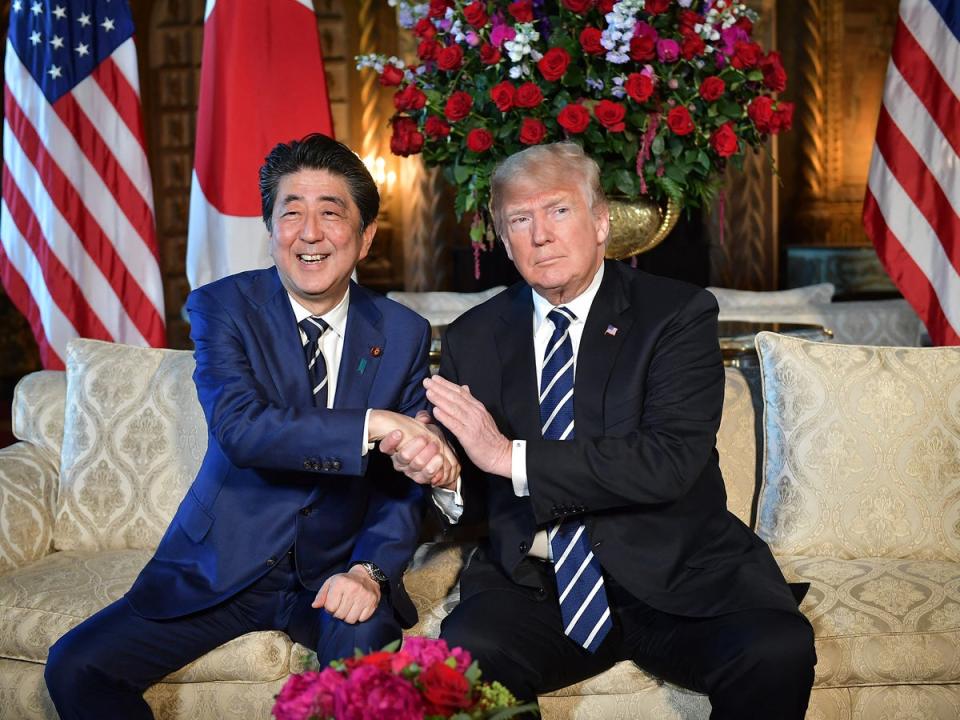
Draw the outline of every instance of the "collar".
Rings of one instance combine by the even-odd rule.
[[[350,290],[348,289],[339,303],[333,308],[325,314],[320,316],[341,339],[345,336],[349,305]],[[302,306],[293,295],[288,292],[288,297],[298,325],[304,319],[313,315],[310,311]]]
[[[604,273],[604,263],[601,263],[599,268],[589,286],[580,295],[565,303],[561,306],[568,308],[577,318],[575,322],[580,324],[584,323],[601,284]],[[557,307],[534,291],[532,295],[534,310],[534,334],[538,332],[550,311]]]

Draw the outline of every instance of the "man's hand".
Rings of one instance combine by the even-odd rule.
[[[511,478],[512,444],[498,429],[492,417],[483,405],[472,396],[468,386],[459,386],[439,376],[434,376],[424,380],[428,400],[433,404],[435,418],[454,434],[473,463],[481,470],[507,478]]]
[[[394,468],[419,484],[442,488],[453,489],[460,472],[459,460],[438,427],[432,423],[429,413],[421,411],[414,420],[402,415],[375,410],[371,415],[370,430],[371,438],[391,423],[397,426],[386,433],[380,441],[380,451],[391,457]]]
[[[372,616],[380,600],[380,586],[361,565],[355,565],[346,572],[333,575],[325,581],[312,604],[314,608],[326,610],[330,615],[349,624],[353,624],[366,621]]]

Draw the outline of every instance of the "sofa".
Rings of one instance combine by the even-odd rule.
[[[731,509],[770,543],[788,579],[812,584],[801,608],[814,625],[819,659],[808,718],[820,720],[943,719],[960,716],[960,349],[882,348],[816,343],[765,333],[757,337],[760,365],[756,370],[726,369],[726,397],[717,441]],[[27,376],[16,386],[12,425],[19,442],[0,451],[0,718],[56,718],[42,679],[47,649],[58,636],[122,594],[147,560],[205,452],[206,430],[190,377],[194,363],[189,352],[135,348],[79,339],[68,347],[66,372],[41,371]],[[158,718],[267,718],[274,697],[288,675],[301,669],[311,654],[277,631],[240,637],[188,665],[149,690],[146,696]],[[701,719],[710,715],[706,697],[663,683],[625,662],[600,675],[540,698],[544,718]],[[421,618],[412,633],[435,635],[444,616],[457,603],[457,575],[471,549],[469,542],[428,542],[419,548],[405,579]]]

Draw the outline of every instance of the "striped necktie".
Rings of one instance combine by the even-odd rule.
[[[326,364],[322,354],[320,341],[323,334],[330,326],[319,316],[310,316],[300,321],[299,326],[306,336],[307,340],[304,349],[308,375],[311,385],[315,406],[322,407],[327,407],[327,379]]]
[[[584,524],[575,518],[565,518],[551,528],[548,535],[553,559],[562,619],[565,634],[590,652],[595,652],[612,626],[600,564],[593,554]],[[574,357],[569,331],[570,322],[577,318],[566,307],[558,307],[547,314],[555,328],[545,353],[541,377],[540,412],[543,439],[565,440],[574,438]]]

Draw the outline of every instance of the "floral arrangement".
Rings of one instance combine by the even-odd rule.
[[[605,192],[633,199],[646,195],[662,205],[669,198],[692,208],[710,200],[719,188],[721,174],[728,162],[740,164],[747,148],[759,148],[768,136],[790,128],[794,105],[776,99],[788,80],[778,52],[765,52],[751,37],[756,14],[735,0],[599,0],[389,0],[399,11],[400,24],[416,36],[419,64],[409,65],[399,58],[376,55],[358,56],[358,68],[374,68],[382,85],[395,87],[391,151],[402,156],[421,153],[427,166],[441,166],[457,191],[456,214],[486,209],[491,171],[499,160],[527,146],[564,139],[579,141],[600,166]]]
[[[502,684],[481,682],[481,672],[467,651],[460,648],[450,649],[444,640],[412,636],[405,639],[402,649],[396,650],[399,643],[394,643],[381,651],[365,654],[359,652],[352,658],[334,662],[322,671],[312,670],[290,676],[277,697],[271,714],[278,720],[506,720],[522,713],[537,712],[537,705],[522,705]]]

